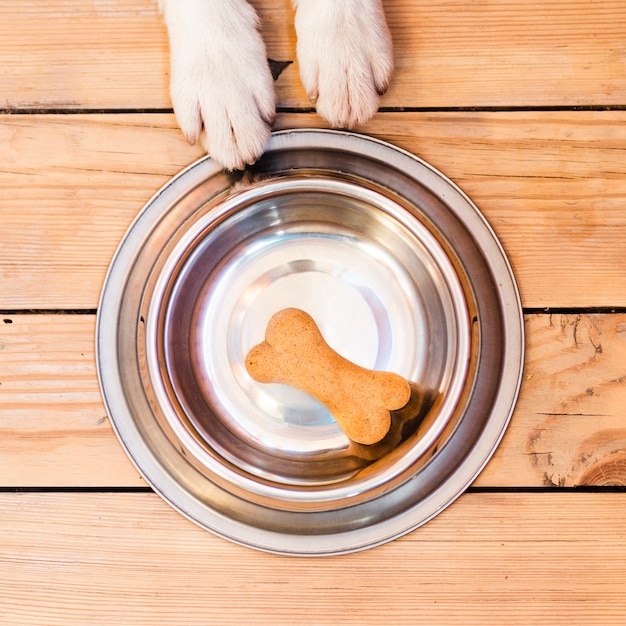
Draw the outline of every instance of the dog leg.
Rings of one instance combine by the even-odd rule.
[[[381,0],[293,0],[296,11],[295,23],[297,38],[297,50],[301,80],[311,99],[315,101],[318,113],[336,127],[351,128],[367,121],[377,110],[380,96],[386,91],[393,69],[392,41],[386,22]]]
[[[255,11],[245,0],[158,0],[168,29],[171,51],[171,97],[178,123],[189,142],[193,144],[200,138],[207,153],[227,169],[242,169],[247,164],[252,164],[262,153],[269,138],[275,115],[275,98],[273,81],[266,56],[265,47],[257,29],[258,21]]]

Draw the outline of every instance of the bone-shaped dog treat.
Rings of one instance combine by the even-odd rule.
[[[304,311],[293,308],[280,310],[271,318],[266,329],[265,340],[251,349],[245,360],[246,370],[258,382],[287,384],[305,391],[326,406],[346,435],[355,442],[365,444],[376,444],[387,434],[391,423],[390,411],[401,409],[409,401],[411,392],[408,382],[397,374],[370,370],[354,364],[337,353],[327,344],[312,317]]]

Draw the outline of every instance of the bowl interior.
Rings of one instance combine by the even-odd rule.
[[[350,183],[309,178],[256,187],[253,194],[242,193],[218,212],[209,210],[173,247],[161,271],[148,314],[148,363],[152,385],[158,386],[168,425],[203,467],[224,473],[228,467],[230,481],[265,494],[273,485],[278,499],[334,500],[345,496],[345,490],[362,493],[386,484],[410,463],[433,452],[454,419],[469,367],[470,333],[466,295],[449,257],[426,226],[389,198]],[[249,348],[262,341],[268,321],[274,313],[289,306],[304,309],[315,319],[327,342],[341,355],[366,368],[398,373],[411,383],[413,399],[403,411],[394,412],[392,429],[380,443],[368,447],[350,441],[324,406],[304,392],[286,385],[257,383],[247,372],[243,363]]]

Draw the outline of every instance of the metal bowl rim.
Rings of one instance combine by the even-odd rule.
[[[406,151],[379,140],[352,133],[311,129],[277,131],[271,138],[267,151],[315,146],[367,154],[396,167],[419,170],[448,193],[447,204],[455,212],[456,201],[471,211],[463,217],[479,226],[476,236],[481,248],[488,248],[496,254],[488,260],[498,266],[494,272],[506,279],[501,281],[499,296],[505,318],[507,340],[503,368],[504,376],[485,429],[485,434],[456,468],[452,480],[445,481],[425,499],[415,503],[403,513],[376,525],[337,535],[306,536],[277,533],[258,528],[250,536],[250,527],[235,520],[227,519],[181,489],[175,479],[166,472],[153,452],[141,439],[141,434],[131,418],[123,424],[112,418],[111,423],[122,445],[138,471],[171,506],[196,523],[236,543],[266,551],[294,555],[327,555],[351,552],[375,546],[397,537],[425,523],[457,499],[486,465],[500,441],[510,420],[520,387],[524,357],[524,333],[521,303],[515,279],[505,252],[488,222],[465,193],[455,184],[428,163]],[[124,398],[121,381],[111,379],[108,372],[115,367],[115,359],[110,359],[108,340],[116,336],[117,318],[121,297],[118,278],[123,278],[125,266],[132,263],[134,247],[150,229],[155,218],[161,218],[167,209],[149,215],[146,209],[162,198],[176,195],[180,188],[214,175],[222,170],[210,158],[205,157],[193,163],[171,179],[154,195],[133,221],[122,239],[107,271],[99,303],[96,325],[96,360],[98,380],[110,417],[114,407],[128,414],[129,408]],[[141,450],[141,463],[137,458],[137,445]]]

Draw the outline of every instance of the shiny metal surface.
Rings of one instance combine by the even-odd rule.
[[[197,523],[229,539],[255,548],[291,554],[330,554],[362,549],[384,542],[422,524],[454,500],[467,487],[491,455],[505,429],[517,395],[523,359],[523,333],[519,300],[511,270],[493,232],[469,199],[439,172],[412,156],[383,143],[352,134],[329,131],[276,132],[265,157],[240,180],[232,177],[204,158],[173,179],[145,207],[122,241],[108,273],[98,314],[97,355],[100,383],[111,420],[124,447],[146,479],[168,502]],[[397,372],[412,382],[412,401],[394,416],[390,432],[380,444],[365,446],[348,441],[324,407],[302,392],[285,386],[255,383],[242,365],[247,350],[262,339],[270,315],[290,305],[309,311],[334,350],[365,367]]]

